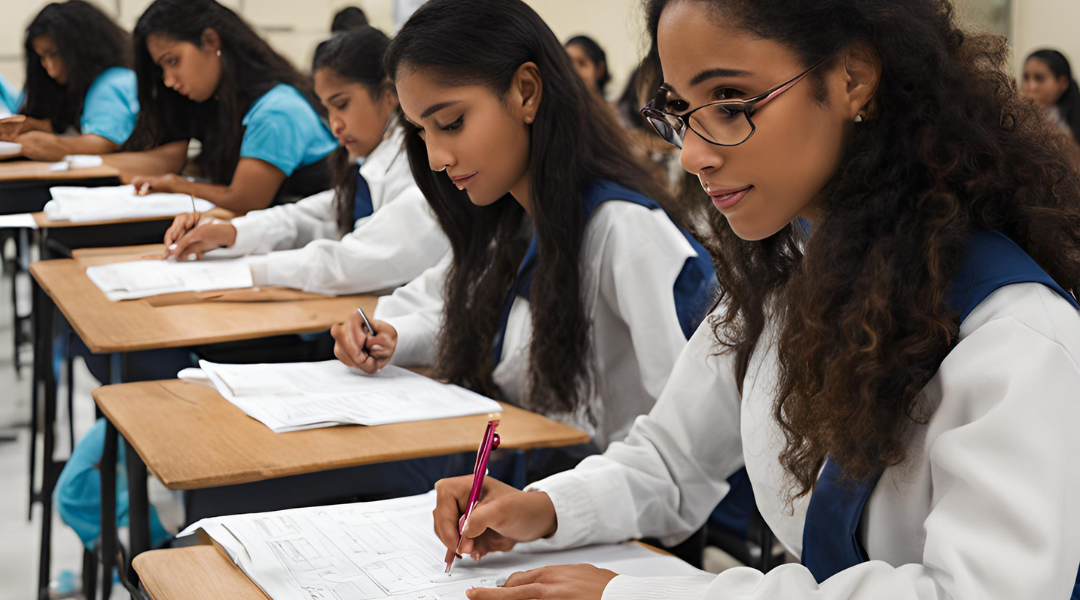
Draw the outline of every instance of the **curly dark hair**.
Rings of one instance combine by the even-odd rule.
[[[531,132],[529,164],[532,205],[532,228],[523,209],[509,194],[487,207],[476,206],[442,174],[431,171],[424,142],[407,122],[405,147],[416,182],[428,200],[450,242],[454,258],[445,285],[444,329],[439,335],[436,370],[443,379],[494,394],[492,349],[502,308],[534,229],[539,251],[531,293],[533,336],[531,340],[527,407],[542,413],[570,413],[587,408],[591,379],[590,328],[582,296],[580,263],[584,230],[583,194],[598,178],[614,181],[665,202],[651,170],[624,150],[629,146],[612,113],[594,99],[574,70],[565,50],[543,20],[521,0],[433,0],[419,9],[402,28],[387,50],[387,71],[393,79],[408,68],[433,73],[446,85],[486,85],[502,98],[520,65],[531,61],[538,66],[545,90]]]
[[[882,69],[880,84],[869,106],[870,118],[854,131],[839,170],[821,193],[820,209],[808,239],[796,223],[757,243],[739,239],[719,213],[714,213],[711,245],[725,311],[712,322],[720,345],[735,354],[739,381],[768,322],[776,321],[780,370],[773,413],[787,439],[779,460],[792,477],[791,498],[810,492],[826,455],[838,463],[847,477],[863,480],[904,459],[912,425],[928,420],[933,410],[921,393],[958,339],[959,318],[945,303],[950,284],[975,231],[1000,229],[1018,244],[1064,288],[1075,292],[1080,284],[1080,182],[1066,136],[1054,131],[1032,103],[1021,99],[1009,74],[1007,42],[1000,36],[967,34],[959,28],[949,0],[646,0],[646,10],[655,56],[657,27],[662,10],[673,1],[707,2],[717,20],[790,47],[807,66],[826,58],[837,48],[860,42],[874,49]]]
[[[65,2],[47,4],[32,20],[26,31],[24,43],[26,74],[24,115],[50,121],[54,132],[62,133],[69,127],[78,128],[86,95],[94,80],[111,67],[130,67],[132,62],[131,36],[98,8],[82,0],[69,0]],[[44,35],[51,36],[56,45],[67,76],[67,82],[62,85],[48,75],[33,47],[33,40]]]

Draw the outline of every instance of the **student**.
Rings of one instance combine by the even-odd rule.
[[[1053,121],[1070,134],[1075,140],[1080,141],[1080,87],[1074,79],[1069,61],[1060,51],[1046,49],[1033,52],[1026,60],[1023,72],[1023,94],[1033,100],[1040,106],[1047,110]]]
[[[804,565],[784,565],[765,574],[745,567],[697,577],[640,579],[585,565],[554,567],[513,575],[502,588],[468,590],[471,600],[542,598],[619,599],[654,598],[872,600],[1073,598],[1080,552],[1080,482],[1075,467],[1080,448],[1080,315],[1069,291],[1080,288],[1080,174],[1061,156],[1066,143],[1010,86],[1005,39],[959,31],[949,2],[938,0],[775,0],[649,0],[646,20],[666,83],[649,111],[662,135],[682,148],[682,163],[713,197],[721,303],[688,344],[652,414],[637,421],[625,442],[521,493],[487,478],[483,499],[470,516],[460,550],[479,556],[541,538],[534,549],[573,546],[651,536],[675,542],[697,529],[727,490],[725,478],[745,464],[764,520]],[[457,519],[471,482],[469,477],[439,483],[435,530],[449,549],[458,544]]]
[[[354,6],[348,6],[338,11],[334,16],[332,20],[331,29],[332,34],[356,29],[360,29],[369,25],[367,17],[365,13],[361,8]]]
[[[320,119],[319,104],[310,89],[309,81],[284,58],[277,54],[236,13],[212,0],[155,0],[138,20],[135,30],[135,64],[139,82],[139,96],[146,109],[141,113],[129,148],[150,151],[112,156],[108,163],[121,169],[140,192],[167,192],[192,194],[239,214],[270,206],[275,199],[297,199],[326,189],[330,185],[326,158],[337,144]],[[185,166],[189,139],[200,139],[202,146],[194,165],[206,182],[192,182],[176,174]]]
[[[360,29],[341,33],[317,46],[313,67],[315,90],[328,113],[332,130],[341,144],[334,156],[337,178],[335,188],[299,201],[248,214],[230,222],[217,222],[193,228],[197,219],[190,214],[178,216],[165,237],[165,245],[174,248],[167,254],[181,259],[215,249],[214,256],[234,256],[269,253],[264,261],[251,266],[256,285],[285,286],[322,294],[351,294],[387,291],[411,281],[442,258],[450,248],[423,195],[416,186],[402,147],[403,135],[397,120],[398,101],[381,62],[390,40],[379,30],[366,26]],[[366,157],[357,171],[356,157]]]
[[[417,183],[431,204],[451,244],[452,257],[379,302],[373,323],[377,336],[367,337],[358,317],[333,328],[336,356],[345,363],[371,373],[389,363],[404,366],[433,365],[438,377],[571,423],[592,435],[592,446],[552,456],[543,470],[577,458],[624,436],[634,419],[650,410],[687,338],[711,301],[715,282],[706,252],[654,202],[656,184],[637,160],[624,153],[625,137],[609,111],[593,100],[552,32],[534,11],[519,0],[445,0],[424,4],[400,31],[387,52],[387,68],[396,85],[407,127],[406,147]]]
[[[565,48],[570,57],[575,70],[590,90],[602,99],[606,98],[606,88],[611,79],[607,64],[605,51],[596,41],[586,35],[579,35],[571,38],[565,43]]]
[[[0,141],[20,143],[24,157],[41,160],[58,160],[69,154],[106,154],[118,151],[131,134],[139,111],[135,75],[131,68],[131,37],[98,8],[81,0],[47,4],[27,27],[24,50],[26,63],[25,97],[22,103],[7,90],[2,94],[7,110],[25,115],[0,121]]]
[[[20,111],[22,104],[22,93],[4,77],[0,74],[0,119],[12,116],[16,114]]]

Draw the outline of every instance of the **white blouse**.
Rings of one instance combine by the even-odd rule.
[[[961,326],[960,339],[923,392],[937,408],[928,423],[915,427],[906,462],[886,470],[865,508],[860,534],[871,560],[841,572],[819,585],[803,565],[784,565],[766,574],[746,567],[691,578],[651,579],[618,576],[605,588],[604,600],[659,598],[827,600],[1066,600],[1070,596],[1080,563],[1080,435],[1080,315],[1054,291],[1037,284],[1016,284],[999,289],[976,308]],[[745,464],[762,514],[784,545],[798,557],[809,497],[796,501],[793,511],[781,500],[787,484],[778,458],[784,439],[772,415],[777,368],[775,332],[765,334],[749,365],[742,396],[737,392],[731,353],[718,354],[709,325],[704,323],[685,349],[661,398],[648,416],[639,418],[625,442],[612,444],[605,455],[589,457],[575,469],[540,481],[531,488],[548,492],[556,508],[559,528],[553,538],[525,545],[537,549],[651,537],[677,543],[701,526],[728,489],[725,479]]]
[[[597,423],[595,427],[581,414],[547,415],[590,433],[593,442],[601,449],[626,435],[635,417],[648,413],[660,395],[678,356],[687,342],[677,317],[673,286],[687,259],[697,253],[664,212],[623,201],[606,201],[597,208],[587,223],[582,251],[584,307],[591,324],[592,365],[594,392],[589,402]],[[377,303],[376,317],[393,325],[398,333],[398,344],[391,362],[401,366],[423,366],[432,364],[442,319],[444,277],[451,262],[449,258]],[[509,401],[520,404],[525,401],[532,325],[529,301],[518,296],[512,306],[503,345],[502,357],[492,376]]]
[[[374,211],[372,215],[357,219],[351,232],[341,238],[331,189],[293,203],[252,212],[231,221],[238,232],[233,247],[213,251],[209,256],[242,256],[252,254],[267,254],[264,260],[252,265],[255,284],[290,287],[310,292],[335,295],[367,293],[385,293],[414,279],[449,253],[449,244],[426,200],[414,182],[402,144],[403,132],[395,128],[366,158],[359,170],[369,186]]]

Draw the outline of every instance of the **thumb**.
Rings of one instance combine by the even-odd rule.
[[[462,532],[463,537],[472,538],[476,538],[483,534],[486,530],[491,529],[497,533],[502,533],[498,530],[504,522],[502,503],[497,500],[491,502],[478,504],[469,517]]]

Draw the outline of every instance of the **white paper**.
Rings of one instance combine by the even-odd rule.
[[[98,155],[68,155],[63,158],[63,162],[67,162],[72,169],[91,168],[100,166],[104,164],[102,156]]]
[[[337,360],[319,362],[243,365],[227,365],[201,361],[199,365],[221,395],[252,417],[278,433],[346,424],[377,425],[501,412],[501,406],[495,401],[457,386],[442,383],[395,366],[387,366],[373,376],[353,371]]]
[[[88,188],[59,186],[50,188],[50,192],[53,199],[45,205],[44,210],[49,220],[79,222],[133,218],[168,217],[192,211],[191,197],[186,194],[166,194],[154,193],[138,197],[132,185]],[[195,208],[196,212],[207,212],[215,207],[209,201],[195,198]]]
[[[87,277],[98,286],[111,301],[135,299],[162,294],[191,291],[195,292],[225,289],[246,288],[254,285],[248,260],[242,259],[227,260],[207,260],[188,262],[180,262],[168,260],[145,260],[88,267],[86,271]]]
[[[21,144],[12,142],[0,141],[0,158],[6,158],[20,155],[22,151],[22,147]]]
[[[37,224],[31,213],[21,213],[19,214],[0,215],[0,228],[22,228],[37,229]]]
[[[468,588],[493,586],[497,580],[512,573],[551,565],[588,563],[620,573],[643,577],[708,575],[673,557],[662,555],[635,544],[593,546],[568,551],[532,554],[518,551],[487,555],[480,564],[466,557],[456,562],[451,576],[443,575],[445,550],[433,531],[432,511],[436,504],[434,492],[425,495],[375,502],[339,505],[205,519],[188,527],[181,535],[188,535],[201,528],[220,544],[254,583],[275,600],[313,600],[346,598],[352,600],[460,600]]]

